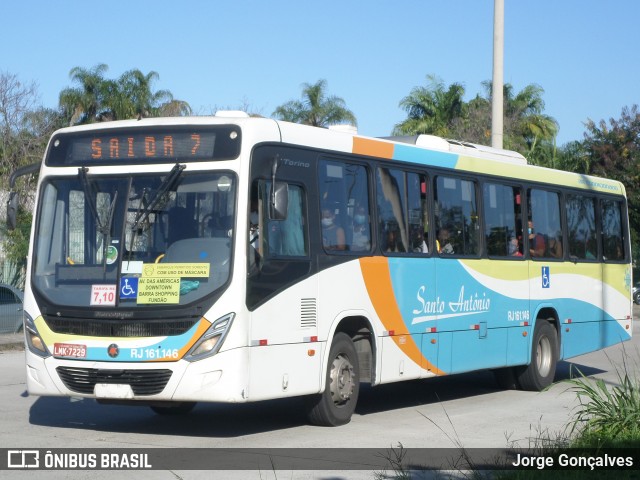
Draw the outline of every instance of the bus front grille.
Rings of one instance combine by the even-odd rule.
[[[143,337],[172,336],[181,335],[191,328],[200,318],[192,319],[140,320],[96,320],[58,317],[51,315],[44,315],[45,320],[49,328],[55,333],[99,337],[117,337],[121,338],[132,337]]]
[[[56,368],[57,373],[62,381],[68,389],[74,392],[84,394],[93,394],[96,383],[105,384],[119,384],[130,385],[135,395],[153,395],[162,392],[169,380],[172,374],[171,370],[164,369],[142,370],[113,370],[69,367],[61,367]]]

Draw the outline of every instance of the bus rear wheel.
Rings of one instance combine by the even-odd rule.
[[[321,394],[309,397],[307,401],[308,419],[313,424],[323,426],[337,426],[346,424],[350,421],[356,405],[359,393],[359,367],[355,347],[350,337],[343,333],[337,333],[334,337],[328,357],[327,375],[325,389]]]
[[[530,364],[519,368],[517,374],[518,383],[521,389],[533,391],[540,391],[552,384],[555,376],[556,366],[559,354],[558,335],[554,326],[548,321],[540,319],[536,323],[534,330],[531,360]]]

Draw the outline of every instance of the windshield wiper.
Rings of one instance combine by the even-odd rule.
[[[106,269],[106,261],[108,244],[110,243],[110,237],[116,203],[118,195],[118,191],[116,190],[110,205],[108,209],[106,217],[103,222],[98,212],[87,175],[88,169],[87,167],[82,167],[78,169],[79,175],[83,188],[86,202],[88,205],[96,225],[97,230],[102,236],[103,246],[103,270]]]
[[[165,193],[169,191],[175,184],[177,182],[186,166],[176,163],[172,169],[156,191],[149,204],[145,202],[145,189],[143,189],[135,219],[131,227],[131,239],[129,243],[129,260],[133,249],[133,247],[141,224],[148,219],[150,214],[156,206],[162,199]]]
[[[161,200],[164,194],[172,188],[181,175],[186,166],[176,163],[168,175],[156,191],[150,202],[137,212],[136,217],[132,226],[132,230],[137,230],[142,222],[146,220],[155,207]],[[144,193],[141,199],[141,204],[144,200]]]

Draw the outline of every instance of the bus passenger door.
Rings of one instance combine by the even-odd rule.
[[[311,274],[311,260],[307,228],[305,191],[302,186],[290,182],[287,186],[286,214],[276,216],[269,212],[269,203],[271,196],[271,181],[256,181],[251,193],[250,208],[257,208],[257,215],[250,215],[249,223],[258,222],[257,234],[250,231],[248,250],[247,305],[251,312],[250,343],[251,350],[250,395],[253,400],[318,392],[320,384],[320,345],[318,341],[318,289],[317,276]]]

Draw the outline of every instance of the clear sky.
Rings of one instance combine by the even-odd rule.
[[[17,75],[22,82],[36,82],[42,106],[55,108],[60,90],[73,85],[68,72],[74,67],[90,68],[102,62],[109,66],[106,77],[115,79],[127,70],[156,71],[160,78],[152,88],[170,90],[175,98],[189,102],[196,114],[208,115],[217,109],[247,106],[251,112],[269,116],[284,102],[300,98],[301,84],[327,79],[329,94],[342,97],[358,119],[359,134],[374,136],[388,136],[395,124],[407,117],[397,104],[416,86],[426,86],[429,73],[438,76],[447,85],[456,82],[465,85],[467,101],[483,91],[481,82],[492,77],[493,0],[268,0],[107,0],[4,0],[0,9],[0,71]],[[640,102],[640,0],[505,0],[505,81],[519,91],[528,84],[538,84],[544,89],[545,113],[555,118],[560,126],[558,145],[583,138],[585,120],[619,118],[622,108]]]

